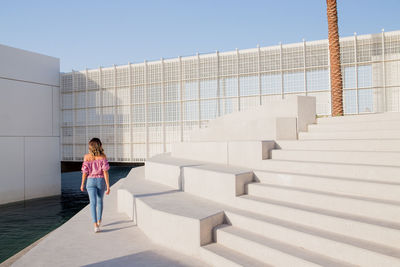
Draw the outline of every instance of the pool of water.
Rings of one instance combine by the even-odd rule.
[[[2,205],[0,205],[0,263],[12,256],[53,230],[68,220],[89,203],[87,192],[80,192],[81,177],[81,173],[79,172],[69,172],[61,174],[62,184],[62,192],[60,196],[49,197],[25,201]],[[122,167],[112,166],[109,171],[110,177],[110,185],[127,176],[132,167]]]

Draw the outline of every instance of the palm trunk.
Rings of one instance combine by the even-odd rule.
[[[340,61],[340,47],[338,29],[338,24],[337,7],[336,0],[326,0],[327,4],[328,35],[329,44],[330,66],[331,93],[332,116],[343,116],[343,98],[342,79]]]

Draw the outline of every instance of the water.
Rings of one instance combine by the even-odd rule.
[[[18,202],[10,204],[0,205],[0,263],[12,256],[61,225],[73,216],[89,203],[87,192],[80,192],[81,174],[78,170],[78,172],[61,173],[62,185],[62,194],[59,196],[49,197],[32,200]],[[122,167],[112,166],[109,171],[110,177],[110,186],[121,178],[126,177],[132,167]]]

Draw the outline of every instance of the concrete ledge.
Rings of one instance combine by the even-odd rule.
[[[191,160],[174,158],[171,157],[167,154],[163,154],[151,158],[146,161],[145,166],[145,179],[156,182],[160,184],[168,186],[174,189],[182,189],[182,168],[189,166],[194,166],[202,164],[201,162]]]
[[[366,114],[355,115],[351,115],[334,117],[318,118],[317,121],[318,124],[333,123],[349,123],[360,122],[373,121],[394,120],[399,120],[400,118],[400,112],[388,112],[384,113]]]
[[[286,118],[278,117],[275,121],[275,129],[276,133],[275,134],[275,139],[278,140],[297,140],[297,126],[298,128],[297,122],[297,118],[290,117]]]
[[[351,140],[370,139],[398,139],[400,135],[400,129],[395,130],[380,130],[358,131],[340,131],[334,132],[330,131],[322,132],[299,132],[299,140],[324,140],[347,139]]]
[[[400,201],[388,201],[373,199],[366,197],[357,197],[336,192],[332,193],[308,189],[301,189],[288,186],[274,185],[258,183],[248,184],[248,194],[254,196],[262,197],[266,196],[270,199],[312,207],[355,215],[378,219],[389,222],[395,223],[400,220]]]
[[[304,159],[305,161],[318,162],[331,162],[349,164],[366,164],[371,165],[392,166],[396,166],[400,167],[400,152],[391,152],[369,151],[341,151],[319,150],[321,151],[313,150],[272,150],[272,158],[279,160],[289,160]]]
[[[253,267],[266,267],[271,266],[263,263],[247,256],[235,250],[230,249],[217,243],[213,243],[208,245],[201,248],[200,253],[201,257],[207,262],[213,266],[218,267],[227,267],[225,266],[236,267],[250,266]]]
[[[240,251],[249,256],[257,260],[270,263],[274,266],[302,266],[306,267],[315,266],[326,266],[332,262],[320,260],[325,264],[316,264],[302,258],[313,256],[316,258],[317,254],[309,255],[312,253],[301,248],[297,248],[289,244],[276,241],[256,234],[252,234],[251,232],[237,228],[233,226],[223,225],[225,226],[219,227],[215,230],[216,240],[225,247],[238,251]]]
[[[302,161],[301,159],[292,161],[286,160],[267,160],[254,163],[251,167],[260,170],[291,173],[317,175],[333,177],[346,178],[365,181],[369,181],[387,183],[392,183],[399,184],[399,179],[400,167],[358,164],[321,162]]]
[[[168,187],[144,179],[143,167],[132,170],[124,183],[119,190],[118,195],[119,202],[118,205],[120,211],[132,216],[141,230],[155,243],[166,246],[191,256],[198,256],[200,246],[208,244],[212,242],[212,230],[215,226],[223,223],[225,219],[223,210],[214,203]]]
[[[400,152],[400,139],[369,139],[352,140],[341,139],[337,140],[289,140],[291,141],[279,140],[276,145],[278,149],[297,150],[319,150],[342,151],[376,151],[374,152],[383,151],[389,152],[394,151]]]
[[[317,190],[324,192],[348,194],[354,196],[359,196],[391,201],[400,201],[400,180],[398,184],[390,183],[384,183],[367,180],[361,180],[328,176],[314,175],[311,174],[307,175],[285,172],[261,171],[254,171],[256,180],[262,183],[267,184],[293,187],[293,188]]]
[[[193,131],[190,137],[190,141],[226,141],[249,140],[264,140],[287,139],[296,139],[298,131],[307,131],[307,125],[315,123],[316,115],[316,103],[315,97],[303,96],[290,96],[285,99],[273,102],[247,110],[235,112],[215,119],[209,122],[208,127]]]
[[[184,191],[189,193],[215,201],[224,203],[228,203],[233,200],[237,196],[239,196],[245,193],[245,185],[253,181],[253,172],[248,169],[243,169],[224,166],[222,165],[209,164],[185,168],[184,183]]]
[[[271,150],[275,149],[275,141],[264,140],[266,141],[239,141],[217,142],[182,142],[173,144],[172,147],[171,156],[175,158],[185,158],[185,159],[223,164],[238,166],[247,166],[257,161],[269,159],[271,154]]]
[[[192,160],[205,161],[223,164],[227,164],[229,157],[228,152],[228,148],[229,142],[223,142],[225,141],[217,142],[208,142],[181,142],[172,144],[171,149],[171,156],[177,158],[183,158]]]

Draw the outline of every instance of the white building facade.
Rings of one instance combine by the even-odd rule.
[[[60,99],[59,59],[6,46],[0,45],[0,146],[1,150],[0,157],[0,204],[23,200],[61,194],[60,155],[60,125],[59,121]]]
[[[204,54],[156,61],[65,73],[61,74],[61,111],[62,115],[61,136],[62,161],[81,161],[87,149],[87,141],[94,136],[101,138],[110,161],[123,162],[141,162],[156,154],[169,151],[171,143],[188,140],[188,134],[192,129],[205,127],[209,120],[231,112],[268,104],[271,100],[284,98],[288,95],[302,95],[315,96],[317,100],[317,115],[331,115],[328,40],[315,41],[219,53]],[[341,55],[344,92],[344,106],[346,114],[400,111],[400,31],[341,38]]]

